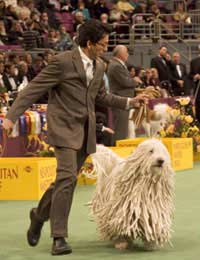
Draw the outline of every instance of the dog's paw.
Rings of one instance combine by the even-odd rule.
[[[128,248],[128,242],[126,241],[121,241],[119,242],[115,242],[115,245],[114,245],[116,249],[123,250]]]
[[[159,249],[157,243],[156,245],[155,241],[148,241],[150,242],[146,241],[144,243],[144,250],[147,251],[154,251]]]

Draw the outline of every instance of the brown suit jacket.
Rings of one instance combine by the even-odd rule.
[[[96,146],[96,137],[95,102],[104,106],[112,106],[125,109],[127,100],[128,99],[106,93],[103,80],[104,64],[99,60],[96,61],[96,68],[93,80],[91,81],[88,87],[86,81],[86,76],[78,48],[76,49],[64,52],[55,56],[50,64],[39,73],[19,95],[13,104],[6,117],[14,122],[15,122],[24,111],[28,108],[48,91],[49,95],[47,114],[48,130],[48,134],[49,142],[51,145],[71,148],[77,150],[81,148],[85,133],[87,136],[87,152],[90,153],[95,152]],[[86,132],[84,130],[87,122],[87,127]]]

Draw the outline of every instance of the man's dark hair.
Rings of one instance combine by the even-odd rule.
[[[93,19],[86,21],[85,23],[80,26],[79,31],[78,39],[78,43],[81,47],[85,47],[87,46],[87,42],[90,41],[94,44],[95,44],[101,40],[104,36],[109,34],[111,32],[111,28],[107,25],[102,24],[99,20]]]

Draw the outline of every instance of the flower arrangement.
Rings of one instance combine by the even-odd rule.
[[[191,99],[188,97],[183,97],[176,99],[174,106],[170,107],[169,108],[167,112],[168,112],[170,117],[170,120],[163,128],[159,133],[160,137],[174,137],[185,138],[189,137],[193,138],[193,145],[194,151],[200,152],[200,133],[199,124],[194,115],[193,105]]]

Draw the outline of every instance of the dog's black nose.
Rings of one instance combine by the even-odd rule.
[[[160,166],[163,166],[161,165],[165,162],[164,161],[163,159],[158,159],[157,161]]]

